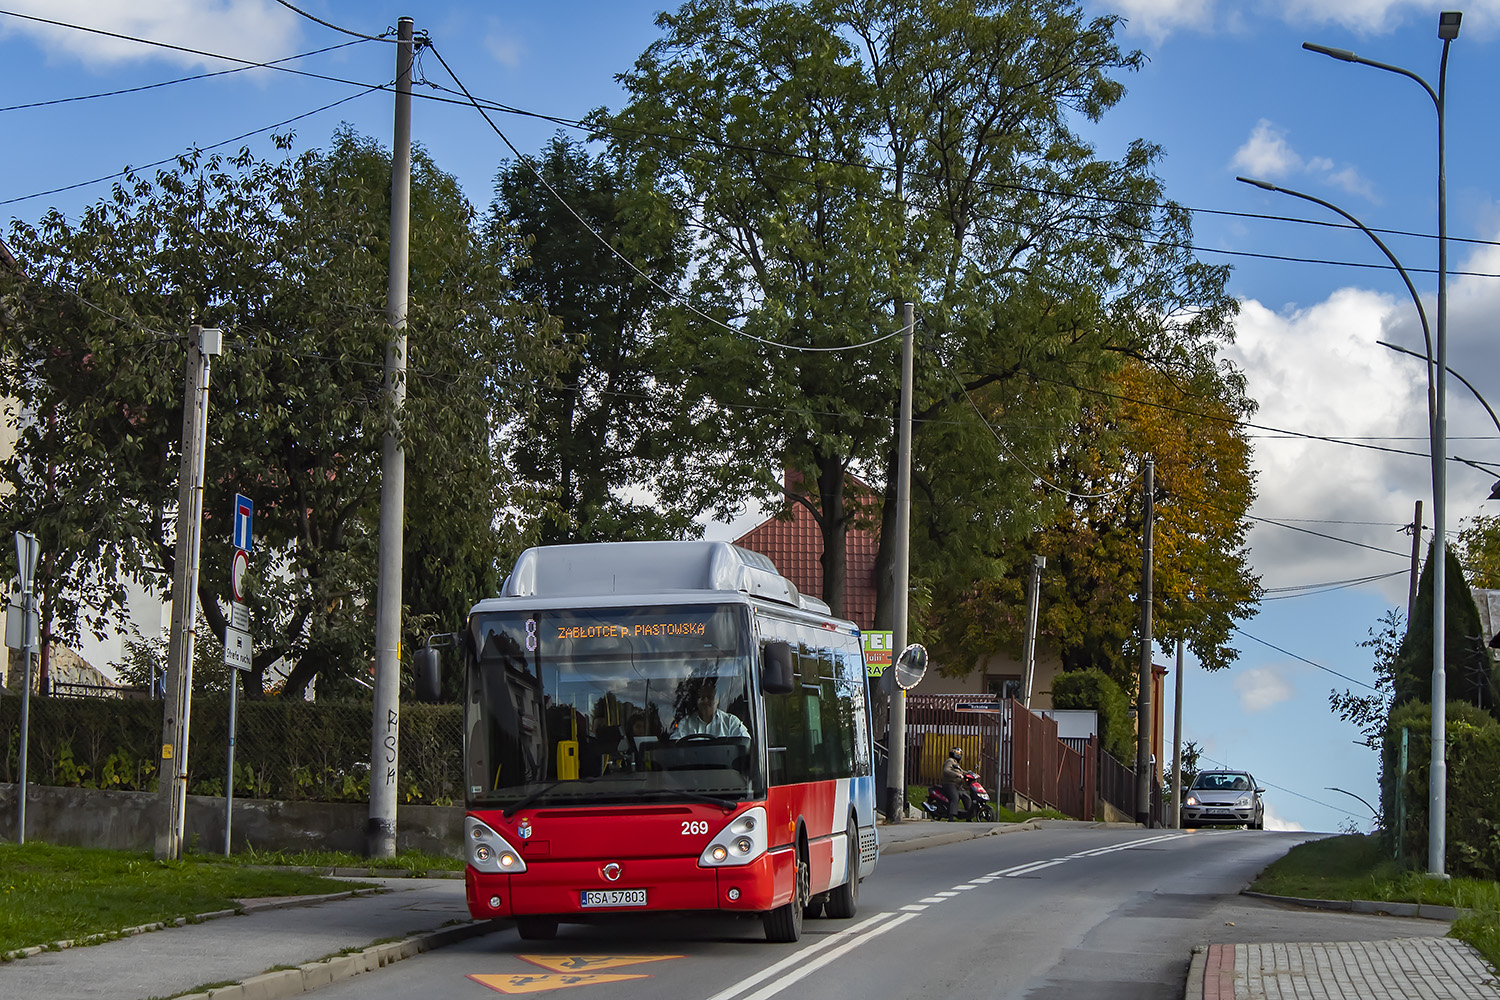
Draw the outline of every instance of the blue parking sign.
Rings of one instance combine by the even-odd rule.
[[[252,547],[252,530],[253,502],[248,498],[242,495],[236,494],[234,504],[232,542],[234,547],[249,552]]]

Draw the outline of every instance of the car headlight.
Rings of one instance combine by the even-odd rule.
[[[1244,795],[1239,798],[1236,803],[1236,808],[1249,808],[1252,804],[1252,798],[1248,795]]]
[[[1195,807],[1199,805],[1199,801],[1197,797],[1193,795],[1188,795],[1185,800],[1186,805]]]
[[[749,862],[768,851],[767,821],[764,807],[757,806],[749,809],[729,821],[710,842],[700,856],[699,865],[707,867],[741,865]]]

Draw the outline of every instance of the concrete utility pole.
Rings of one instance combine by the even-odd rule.
[[[1041,572],[1046,564],[1046,557],[1039,554],[1032,555],[1028,597],[1027,620],[1023,651],[1023,706],[1029,709],[1033,685],[1035,658],[1035,644],[1038,621],[1040,580]]]
[[[1418,587],[1420,567],[1420,548],[1422,525],[1422,501],[1418,499],[1415,503],[1412,537],[1413,537],[1407,613],[1407,626],[1409,630],[1415,611],[1415,603]]]
[[[1151,707],[1153,628],[1152,612],[1154,557],[1153,551],[1154,511],[1154,458],[1145,459],[1144,482],[1144,513],[1141,598],[1141,655],[1137,709],[1137,748],[1136,765],[1137,789],[1136,822],[1147,826],[1150,820],[1150,783],[1152,779],[1150,759],[1150,740],[1153,716]]]
[[[162,744],[158,770],[158,791],[161,811],[154,852],[157,859],[180,859],[183,845],[188,774],[188,749],[195,637],[211,357],[221,354],[222,331],[194,325],[189,332],[179,491],[176,527],[175,568]]]
[[[38,632],[34,578],[39,549],[35,535],[27,532],[15,532],[21,599],[21,650],[25,659],[22,681],[22,695],[19,738],[18,843],[25,843],[28,778],[29,706],[32,682],[32,659],[38,645]]]
[[[900,401],[899,405],[896,540],[893,595],[893,648],[895,657],[906,648],[908,637],[911,426],[912,415],[914,303],[904,303]],[[905,816],[905,691],[892,677],[887,779],[886,818],[889,823],[899,823]],[[894,661],[886,670],[895,671]]]
[[[397,77],[394,123],[393,166],[387,313],[391,334],[387,344],[385,384],[389,423],[383,442],[375,648],[374,704],[372,720],[369,815],[367,827],[367,847],[370,857],[395,856],[399,746],[399,690],[405,466],[400,424],[405,397],[411,154],[411,74],[413,58],[413,19],[404,16],[398,20]]]
[[[1182,782],[1182,757],[1183,737],[1182,732],[1183,700],[1184,642],[1179,638],[1176,649],[1176,668],[1174,710],[1174,753],[1172,790],[1173,814],[1170,825],[1174,829],[1181,828]]]

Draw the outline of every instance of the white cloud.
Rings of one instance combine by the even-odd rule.
[[[1255,126],[1246,142],[1236,151],[1230,165],[1260,179],[1279,179],[1304,170],[1304,162],[1286,141],[1286,132],[1266,119],[1261,119]]]
[[[524,50],[514,33],[497,23],[492,23],[490,30],[486,33],[484,41],[485,48],[498,64],[508,70],[516,70],[521,68]]]
[[[1127,32],[1145,35],[1158,46],[1174,31],[1199,31],[1207,33],[1240,30],[1249,18],[1273,18],[1298,26],[1337,25],[1364,36],[1384,34],[1414,21],[1431,17],[1437,8],[1427,0],[1258,0],[1115,0],[1113,7],[1128,19]],[[1500,0],[1470,0],[1464,6],[1464,33],[1491,34],[1500,23]]]
[[[1267,802],[1264,806],[1264,829],[1278,831],[1302,831],[1306,828],[1299,823],[1284,819],[1276,813],[1271,805]]]
[[[261,62],[293,54],[300,31],[298,15],[269,0],[14,0],[8,7],[16,12],[56,21]],[[7,17],[0,34],[26,34],[54,60],[75,60],[91,66],[106,66],[125,62],[160,60],[183,66],[224,66],[219,60],[67,27]]]
[[[1240,699],[1241,707],[1247,712],[1260,712],[1290,700],[1295,692],[1290,683],[1274,668],[1256,667],[1237,671],[1233,685]]]
[[[1255,179],[1280,180],[1296,175],[1306,175],[1337,186],[1349,192],[1361,195],[1370,200],[1376,200],[1373,188],[1351,164],[1339,168],[1329,157],[1317,156],[1304,160],[1288,141],[1286,131],[1267,119],[1260,119],[1245,142],[1235,153],[1230,162],[1230,167]]]

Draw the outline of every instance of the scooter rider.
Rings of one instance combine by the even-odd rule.
[[[962,763],[962,748],[953,747],[944,763],[941,780],[944,793],[948,798],[948,819],[957,819],[961,806],[961,797],[960,788],[967,784]]]

